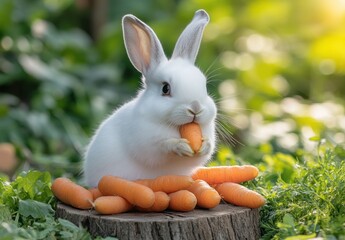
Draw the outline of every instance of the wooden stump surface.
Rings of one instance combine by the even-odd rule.
[[[259,224],[259,210],[233,206],[228,204],[221,204],[215,208],[210,210],[198,209],[188,212],[180,212],[166,211],[162,213],[150,213],[132,212],[113,215],[101,215],[92,210],[79,210],[58,202],[56,213],[56,217],[66,219],[77,225],[81,225],[89,230],[92,236],[114,236],[121,240],[154,240],[158,239],[165,240],[175,239],[182,240],[207,240],[236,239],[240,240],[245,239],[249,240],[254,239],[259,239],[260,235]]]

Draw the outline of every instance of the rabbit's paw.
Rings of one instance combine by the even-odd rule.
[[[177,139],[178,141],[176,143],[174,150],[175,153],[180,156],[186,156],[190,157],[194,156],[194,152],[190,146],[188,141],[186,139],[180,138],[182,139]]]
[[[190,157],[194,156],[194,152],[191,148],[187,140],[182,138],[171,138],[173,139],[168,139],[165,143],[166,148],[167,146],[168,151],[171,151],[180,156],[183,157],[185,156]]]
[[[203,138],[202,144],[198,152],[198,154],[202,156],[205,155],[209,154],[211,151],[211,143],[209,139],[207,138]]]

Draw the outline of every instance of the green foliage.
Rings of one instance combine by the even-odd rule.
[[[3,239],[19,239],[28,239],[32,240],[41,239],[86,239],[92,239],[89,233],[84,229],[80,228],[68,221],[61,219],[56,220],[51,216],[48,215],[47,218],[42,221],[37,221],[33,222],[31,226],[20,227],[13,222],[5,222],[1,223],[0,228],[0,233]]]
[[[81,16],[73,14],[75,18],[66,17],[73,8],[73,1],[30,1],[30,6],[24,1],[5,1],[8,11],[0,11],[0,19],[8,19],[8,24],[0,26],[0,59],[2,63],[0,67],[0,127],[1,131],[0,142],[10,142],[16,145],[22,160],[37,168],[51,171],[54,177],[66,172],[76,176],[80,173],[80,161],[83,150],[92,131],[100,121],[126,94],[119,96],[116,92],[127,92],[128,83],[120,84],[119,74],[124,70],[121,66],[114,63],[113,56],[103,56],[103,51],[108,52],[101,44],[99,48],[84,30],[79,28],[74,20]],[[107,37],[103,37],[99,42],[107,41]],[[120,35],[120,28],[114,34]],[[15,19],[16,13],[20,19]],[[55,19],[61,19],[54,24]]]
[[[284,239],[290,236],[295,236],[295,239],[302,239],[302,234],[306,238],[310,238],[318,236],[324,237],[328,239],[332,238],[341,239],[345,238],[345,209],[344,207],[345,197],[344,193],[345,189],[345,163],[343,157],[337,153],[334,148],[328,148],[320,152],[318,156],[311,156],[306,153],[304,158],[291,165],[295,168],[289,179],[284,179],[280,169],[268,168],[257,181],[261,191],[267,200],[267,204],[261,209],[261,225],[263,232],[262,239]],[[272,173],[279,175],[280,177],[276,179],[271,178]],[[280,165],[280,159],[275,159],[277,165]],[[341,151],[345,151],[343,147]]]
[[[45,203],[29,199],[27,200],[19,200],[19,202],[18,213],[24,217],[31,217],[35,219],[41,219],[48,215],[52,214],[53,212],[53,210],[50,205],[45,204]]]
[[[0,179],[0,189],[2,193],[0,199],[0,204],[5,205],[9,208],[11,212],[16,213],[20,207],[20,205],[24,206],[29,200],[35,203],[43,202],[44,203],[49,203],[53,204],[53,196],[50,188],[51,184],[51,178],[49,172],[30,171],[28,172],[23,172],[17,177],[15,181],[9,182],[4,179]],[[23,216],[24,218],[28,216]]]
[[[54,216],[55,212],[55,200],[50,189],[51,183],[51,178],[48,172],[30,171],[28,172],[23,172],[12,182],[8,182],[5,178],[0,178],[0,207],[0,233],[1,239],[7,240],[14,239],[30,239],[34,240],[39,239],[63,239],[67,240],[80,239],[92,239],[87,230],[77,226],[67,220],[61,219],[56,220]],[[115,238],[108,238],[109,240]]]

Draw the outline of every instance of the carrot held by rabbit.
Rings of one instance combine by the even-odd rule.
[[[189,123],[182,125],[179,129],[182,139],[183,138],[187,139],[193,151],[196,153],[198,152],[202,145],[202,134],[200,126],[196,123],[194,122],[190,122],[192,123]]]

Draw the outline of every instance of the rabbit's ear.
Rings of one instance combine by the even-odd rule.
[[[188,26],[184,30],[180,36],[175,46],[173,53],[172,58],[180,57],[188,60],[193,63],[195,62],[197,54],[199,49],[203,31],[205,27],[209,21],[209,16],[205,10],[197,10],[192,20]]]
[[[124,38],[125,47],[129,58],[134,67],[140,72],[144,74],[149,70],[155,67],[162,61],[167,60],[160,42],[153,30],[143,22],[134,16],[129,14],[124,16],[122,22]]]

